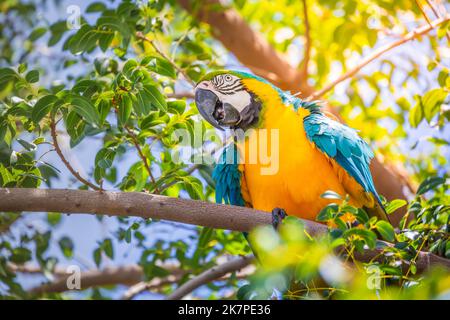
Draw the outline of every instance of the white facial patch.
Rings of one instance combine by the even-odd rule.
[[[234,75],[228,74],[221,74],[216,76],[210,81],[203,81],[198,84],[197,88],[207,89],[215,93],[222,103],[227,103],[231,105],[239,112],[240,112],[251,103],[251,98],[250,93],[243,89],[240,78]]]
[[[224,104],[227,103],[231,105],[237,110],[240,112],[251,103],[251,98],[250,94],[246,91],[242,90],[236,93],[224,95],[219,92],[215,92],[216,94],[219,98]]]

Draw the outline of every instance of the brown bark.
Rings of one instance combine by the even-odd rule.
[[[225,8],[218,10],[220,0],[208,0],[201,2],[200,8],[193,8],[191,0],[178,0],[179,4],[199,20],[210,25],[214,37],[236,56],[242,64],[250,68],[254,73],[262,76],[273,82],[282,89],[294,92],[302,92],[301,97],[308,97],[316,90],[307,84],[307,79],[300,69],[291,66],[284,56],[275,50],[262,35],[254,31],[240,15],[237,11],[231,8]],[[375,185],[379,193],[389,200],[398,199],[406,199],[405,189],[415,192],[409,182],[404,169],[384,164],[378,157],[374,159],[371,167]],[[402,208],[390,216],[393,224],[397,225],[406,209]],[[331,109],[332,113],[337,114],[336,109]]]
[[[123,285],[132,285],[142,280],[143,276],[142,269],[136,265],[130,265],[131,266],[105,268],[104,270],[92,270],[83,272],[80,276],[81,290],[84,290],[88,288],[93,287],[122,284]],[[67,279],[71,274],[65,274],[67,275],[62,275],[52,282],[38,286],[30,290],[30,294],[34,294],[39,295],[44,293],[57,292],[64,292],[69,290],[67,286]]]
[[[134,216],[148,219],[152,218],[168,220],[220,229],[227,229],[237,231],[247,232],[258,226],[272,224],[271,215],[266,212],[249,208],[211,203],[195,200],[175,198],[157,195],[133,192],[122,192],[50,189],[4,188],[0,188],[0,211],[58,212],[74,214],[81,213],[102,214],[112,216]],[[416,261],[417,271],[421,272],[428,269],[434,265],[438,264],[450,269],[450,260],[437,257],[433,253],[421,252]],[[317,236],[327,232],[327,226],[313,221],[301,219],[307,232],[312,236]],[[381,251],[379,250],[365,250],[357,259],[363,262],[368,262]]]
[[[302,91],[302,96],[306,97],[312,93],[312,88],[307,84],[306,80],[297,69],[289,64],[285,57],[274,49],[263,36],[253,31],[243,18],[236,11],[231,9],[219,10],[217,6],[221,2],[217,0],[202,1],[200,10],[196,10],[191,7],[192,1],[188,0],[179,0],[180,5],[200,20],[207,23],[211,26],[213,35],[230,51],[238,58],[240,62],[252,70],[254,73],[264,77],[273,82],[281,88],[295,92]]]

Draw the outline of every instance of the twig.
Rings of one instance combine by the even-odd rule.
[[[301,73],[304,80],[307,80],[308,76],[308,66],[310,58],[311,45],[310,26],[308,15],[308,9],[307,5],[306,0],[302,0],[303,4],[303,14],[304,18],[305,34],[304,33],[305,38],[304,55],[303,59],[301,63],[300,73]]]
[[[162,278],[155,278],[148,282],[142,281],[128,288],[128,290],[122,295],[121,300],[130,300],[139,294],[145,291],[153,291],[158,290],[166,285],[171,284],[178,282],[182,278],[183,274],[179,274],[177,275],[170,275],[166,277]]]
[[[379,57],[383,54],[392,49],[397,47],[422,35],[425,34],[435,28],[439,25],[449,20],[450,20],[450,16],[448,15],[443,18],[437,19],[431,22],[431,25],[426,25],[415,29],[405,35],[400,39],[387,45],[383,46],[368,56],[364,59],[356,66],[333,81],[320,90],[314,93],[307,98],[309,100],[314,100],[322,96],[326,93],[334,88],[338,84],[352,77],[364,67],[371,62]]]
[[[425,0],[427,3],[429,7],[430,7],[436,18],[441,18],[441,16],[439,12],[429,0]],[[446,35],[447,39],[450,43],[450,34],[447,30]],[[445,6],[444,9],[445,11]]]
[[[184,92],[175,93],[171,94],[167,94],[167,97],[170,98],[179,99],[183,98],[192,99],[194,98],[194,94],[191,92],[186,91]]]
[[[249,265],[253,261],[253,257],[249,256],[231,260],[227,262],[213,267],[196,276],[179,287],[166,297],[167,300],[179,300],[199,287],[206,284],[227,274],[241,269]]]
[[[196,85],[196,83],[179,67],[174,63],[172,59],[171,59],[155,45],[154,41],[153,41],[148,38],[141,32],[137,32],[136,35],[137,38],[142,40],[148,42],[158,54],[170,63],[177,71],[177,72],[182,74],[186,81],[188,81],[194,88]]]
[[[132,142],[138,152],[139,156],[143,162],[145,168],[148,173],[151,180],[154,186],[154,192],[158,194],[160,193],[160,192],[156,184],[156,181],[152,173],[150,166],[149,166],[147,157],[143,154],[142,150],[140,147],[139,142],[136,136],[129,127],[125,125],[124,127],[128,133],[132,140]]]
[[[419,0],[415,0],[416,4],[424,17],[426,21],[429,25],[430,26],[432,27],[431,21],[424,10],[424,9],[420,3]]]
[[[79,172],[75,170],[67,160],[63,154],[57,140],[56,125],[55,121],[54,116],[51,116],[50,129],[51,134],[55,150],[63,163],[73,176],[82,183],[97,191],[102,191],[103,189],[102,188],[97,186],[83,178],[79,173]]]

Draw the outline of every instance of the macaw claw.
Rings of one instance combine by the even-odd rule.
[[[284,209],[280,208],[274,208],[272,211],[272,225],[276,231],[277,230],[278,230],[279,225],[281,224],[283,220],[287,215],[287,214]]]

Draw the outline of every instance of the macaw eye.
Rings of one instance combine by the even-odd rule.
[[[230,82],[232,80],[232,76],[230,75],[225,75],[225,81]]]

